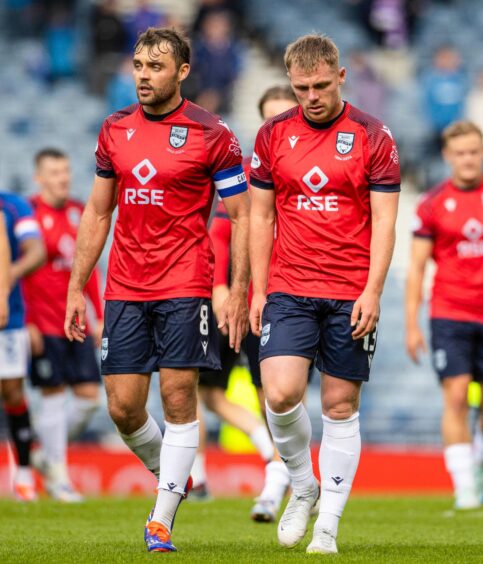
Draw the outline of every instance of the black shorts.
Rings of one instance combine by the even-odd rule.
[[[101,374],[151,373],[161,368],[179,368],[220,369],[218,334],[210,300],[206,298],[176,298],[165,300],[143,302],[106,300],[104,328],[101,351]]]
[[[76,341],[71,342],[66,338],[55,336],[44,336],[44,352],[42,356],[32,357],[31,375],[32,386],[45,387],[53,387],[65,384],[70,385],[85,383],[100,383],[100,375],[94,343],[91,336],[87,336],[84,344]]]
[[[431,341],[433,366],[440,379],[466,374],[472,375],[474,380],[483,382],[483,323],[458,321],[434,317],[431,321]]]
[[[200,374],[199,385],[209,387],[218,387],[226,390],[228,386],[228,382],[230,374],[235,365],[239,362],[240,355],[235,352],[234,349],[230,348],[228,336],[225,336],[220,333],[219,338],[220,346],[221,370],[206,371]],[[258,388],[261,388],[261,382],[259,360],[259,338],[253,335],[250,330],[246,337],[242,342],[242,349],[247,357],[248,363],[253,385]]]
[[[260,361],[273,356],[300,356],[315,360],[318,369],[332,376],[349,380],[368,381],[371,363],[376,347],[377,328],[363,339],[352,340],[352,329],[350,322],[354,301],[303,297],[282,293],[272,293],[268,297],[262,316],[262,334],[260,342]]]

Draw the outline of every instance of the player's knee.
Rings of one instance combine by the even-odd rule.
[[[144,410],[140,410],[138,406],[125,402],[117,400],[110,400],[108,406],[108,410],[111,418],[115,424],[122,433],[127,433],[132,432],[141,426],[143,422]]]
[[[285,393],[280,389],[273,389],[269,391],[267,389],[265,394],[266,400],[271,411],[275,413],[285,413],[289,411],[299,404],[301,400],[301,398],[291,395]]]
[[[196,418],[196,393],[191,393],[186,390],[177,390],[172,392],[167,396],[163,396],[163,402],[165,417],[167,421],[180,424],[192,421]]]
[[[467,416],[468,410],[467,393],[453,393],[446,401],[446,410],[450,412],[457,417],[464,418]]]
[[[336,400],[331,401],[328,398],[323,400],[323,414],[331,419],[336,420],[344,420],[349,418],[356,412],[358,408],[358,404],[357,399],[353,398],[349,399],[336,401]]]

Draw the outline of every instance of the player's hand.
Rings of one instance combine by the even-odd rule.
[[[31,353],[33,357],[41,356],[44,352],[44,341],[43,336],[38,327],[34,324],[27,324],[27,328],[30,344],[31,349]]]
[[[212,306],[215,317],[218,323],[219,323],[222,317],[222,314],[225,303],[228,299],[230,294],[230,291],[228,286],[224,284],[220,284],[213,288],[212,297]],[[225,325],[221,331],[224,335],[228,335],[228,327]]]
[[[228,325],[229,346],[239,353],[241,348],[241,341],[246,335],[249,327],[247,297],[246,291],[238,291],[231,289],[228,298],[224,304],[218,322],[218,327],[222,332]]]
[[[1,329],[7,325],[9,316],[9,309],[8,296],[7,296],[0,298],[0,329]]]
[[[379,319],[380,311],[380,298],[379,294],[365,290],[354,304],[351,316],[351,327],[353,328],[352,337],[355,340],[363,338],[374,330]]]
[[[252,333],[258,337],[260,337],[262,328],[262,312],[266,302],[266,294],[254,294],[252,300],[250,312],[250,324]]]
[[[86,336],[85,332],[86,328],[86,303],[82,291],[78,290],[69,290],[67,298],[66,314],[64,326],[64,330],[67,338],[71,341],[75,340],[79,342],[84,342]]]
[[[426,342],[422,333],[419,327],[414,327],[410,329],[408,328],[406,332],[406,349],[409,356],[414,363],[419,364],[419,356],[420,352],[427,353],[427,347]]]
[[[104,326],[104,322],[101,318],[101,320],[98,320],[92,332],[92,336],[96,347],[99,348],[101,347],[102,337]]]

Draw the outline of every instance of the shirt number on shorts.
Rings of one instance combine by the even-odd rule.
[[[203,336],[208,336],[209,332],[209,324],[208,322],[209,310],[207,305],[202,305],[200,309],[200,334]]]

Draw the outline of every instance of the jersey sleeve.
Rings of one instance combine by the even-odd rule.
[[[434,222],[434,215],[432,212],[431,200],[427,195],[423,195],[417,204],[415,213],[412,222],[412,232],[414,237],[433,238],[435,233]]]
[[[223,198],[236,195],[241,193],[247,191],[247,185],[246,176],[242,164],[242,153],[238,139],[225,123],[220,121],[220,122],[207,137],[208,152],[210,173],[219,196]]]
[[[109,128],[108,121],[104,120],[100,130],[95,152],[96,160],[96,175],[105,178],[111,178],[115,176],[114,169],[109,155],[108,144]]]
[[[370,163],[369,182],[371,190],[385,192],[400,192],[400,172],[399,157],[396,143],[388,127],[379,123],[377,124],[372,124],[368,131],[370,158]]]
[[[270,145],[270,130],[267,123],[258,132],[252,157],[250,172],[250,183],[257,188],[266,189],[273,189],[274,185],[271,173],[269,143]]]
[[[15,201],[16,216],[14,226],[14,234],[18,242],[20,242],[26,239],[33,238],[40,239],[41,235],[40,228],[37,221],[34,216],[34,212],[32,207],[29,202],[22,198],[16,196]]]
[[[222,285],[229,285],[229,271],[230,253],[231,231],[231,223],[221,200],[218,204],[209,232],[214,248],[215,262],[213,286]]]

